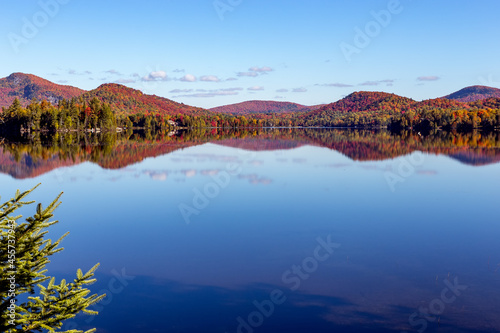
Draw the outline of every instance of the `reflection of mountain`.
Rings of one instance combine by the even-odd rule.
[[[225,146],[242,149],[256,151],[282,150],[291,149],[297,148],[308,144],[308,141],[300,141],[281,139],[273,139],[263,137],[265,138],[256,138],[234,139],[226,139],[215,142],[214,143]]]
[[[448,154],[448,156],[465,164],[473,165],[477,166],[500,162],[500,151],[496,150],[490,151],[484,151],[476,152],[475,150],[461,151],[456,153],[452,153]]]
[[[408,132],[393,134],[387,131],[363,131],[335,129],[273,129],[260,132],[231,131],[187,132],[171,136],[160,134],[155,137],[148,134],[143,138],[135,134],[128,137],[119,137],[110,134],[93,137],[76,138],[72,136],[59,136],[41,144],[41,138],[25,143],[11,143],[0,145],[0,172],[22,179],[35,177],[59,168],[74,165],[88,161],[95,163],[104,168],[111,169],[122,168],[148,158],[168,154],[177,150],[209,142],[225,146],[255,151],[282,150],[293,149],[306,145],[312,145],[336,150],[351,159],[361,161],[384,160],[406,155],[416,151],[439,155],[446,155],[462,163],[477,166],[500,162],[500,135],[496,133],[483,134],[477,133],[460,134],[444,132],[439,132],[426,136]]]
[[[80,164],[82,161],[79,159],[68,159],[62,158],[57,154],[51,154],[42,158],[34,158],[29,154],[25,152],[17,154],[11,152],[0,146],[0,173],[8,174],[17,179],[34,178],[59,168]]]

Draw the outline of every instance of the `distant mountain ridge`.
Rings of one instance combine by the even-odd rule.
[[[473,102],[490,98],[494,97],[495,98],[500,98],[500,89],[495,88],[491,87],[477,85],[475,86],[470,86],[462,89],[449,95],[441,97],[445,99],[455,100],[461,102]]]
[[[248,101],[211,108],[210,111],[218,113],[227,113],[237,115],[242,115],[256,113],[274,113],[297,112],[305,112],[313,110],[321,107],[321,105],[307,106],[295,103],[290,102],[276,101],[271,101],[251,100],[253,101]]]
[[[315,118],[330,117],[334,114],[343,114],[360,112],[387,113],[396,114],[419,108],[448,108],[495,107],[500,105],[500,89],[482,86],[475,86],[467,87],[442,98],[431,99],[419,102],[409,98],[383,92],[370,92],[364,91],[354,92],[341,100],[325,105],[307,106],[295,103],[279,101],[260,101],[256,100],[216,107],[208,110],[179,103],[163,97],[145,94],[138,90],[114,83],[104,84],[95,89],[88,91],[66,85],[60,85],[31,74],[14,73],[0,80],[0,107],[8,107],[17,97],[25,107],[32,99],[48,101],[56,105],[60,99],[83,98],[86,102],[95,97],[106,103],[110,104],[118,114],[130,115],[138,113],[170,115],[210,115],[216,113],[225,113],[237,116],[270,113],[287,115],[295,113],[303,113],[299,116],[306,120]]]
[[[34,98],[40,101],[45,100],[55,104],[62,99],[68,99],[82,95],[86,91],[78,88],[66,85],[60,85],[31,74],[18,73],[14,73],[0,80],[0,106],[7,106],[11,105],[16,96],[24,107]]]
[[[147,95],[138,90],[114,83],[108,83],[102,85],[95,89],[84,93],[82,96],[84,100],[89,101],[93,98],[96,97],[102,101],[111,105],[117,113],[125,114],[146,113],[168,115],[175,115],[179,114],[194,115],[208,114],[208,110],[175,102],[166,98],[161,97],[154,95]]]

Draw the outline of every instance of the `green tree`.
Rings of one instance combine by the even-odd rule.
[[[36,213],[21,223],[16,222],[23,216],[12,216],[19,208],[34,203],[24,201],[27,196],[37,187],[22,193],[17,191],[14,198],[0,205],[0,229],[1,233],[0,254],[0,332],[41,332],[45,330],[52,333],[61,328],[64,320],[75,317],[80,312],[94,315],[98,313],[88,308],[103,299],[105,295],[95,295],[87,296],[91,291],[85,287],[97,281],[92,277],[99,264],[95,265],[85,274],[79,269],[73,282],[68,283],[63,279],[59,284],[55,284],[55,278],[46,275],[45,267],[51,255],[63,250],[58,246],[67,233],[55,242],[44,238],[47,233],[47,228],[59,222],[50,220],[53,216],[53,212],[59,205],[60,194],[45,210],[39,203],[36,209]],[[65,333],[72,333],[83,332],[77,330],[70,330]],[[96,329],[85,332],[94,332]]]

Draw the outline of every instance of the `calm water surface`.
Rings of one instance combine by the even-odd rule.
[[[79,160],[21,177],[19,171],[40,163],[25,157],[19,162],[3,147],[4,167],[9,160],[13,165],[0,178],[2,199],[10,198],[16,189],[28,189],[40,182],[42,185],[31,197],[47,204],[60,192],[64,190],[63,203],[55,215],[62,222],[51,229],[50,236],[55,239],[66,231],[72,232],[63,243],[65,250],[53,257],[48,270],[60,278],[72,278],[78,268],[87,269],[99,261],[98,282],[90,289],[107,293],[109,297],[95,308],[101,312],[97,317],[80,316],[65,325],[64,329],[97,327],[97,332],[453,332],[500,332],[500,229],[498,188],[500,177],[499,148],[490,148],[478,155],[476,150],[467,148],[443,154],[427,149],[403,151],[395,156],[371,155],[380,148],[370,146],[371,139],[364,139],[364,148],[350,154],[351,140],[334,143],[336,150],[312,141],[267,138],[263,140],[245,138],[201,143],[109,169],[89,161]]]

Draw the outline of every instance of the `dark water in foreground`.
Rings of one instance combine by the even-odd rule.
[[[64,242],[65,250],[54,256],[48,271],[60,277],[73,278],[77,268],[87,269],[100,261],[98,280],[91,291],[105,291],[109,297],[97,307],[98,317],[81,316],[69,322],[64,329],[97,327],[98,332],[500,332],[500,221],[499,217],[500,149],[498,134],[466,135],[437,134],[429,137],[407,133],[396,137],[384,132],[322,131],[307,130],[238,134],[173,135],[158,141],[151,137],[130,141],[114,138],[108,143],[80,147],[58,138],[53,145],[3,144],[0,150],[0,194],[4,200],[17,190],[43,184],[31,197],[46,204],[63,190],[63,203],[55,215],[62,222],[51,229],[50,236],[55,239],[69,229],[71,233]]]

